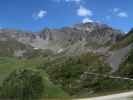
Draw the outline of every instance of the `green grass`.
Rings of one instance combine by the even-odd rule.
[[[36,67],[40,66],[40,65],[42,62],[43,61],[38,58],[32,59],[26,60],[28,59],[19,59],[15,58],[11,57],[13,58],[7,57],[0,57],[0,85],[4,79],[13,71],[16,69],[23,67],[27,67],[35,69]]]
[[[1,85],[4,79],[13,71],[17,68],[21,67],[23,65],[18,64],[21,62],[14,58],[3,57],[5,58],[1,57],[0,58],[0,85]]]
[[[27,59],[21,59],[6,57],[0,57],[0,86],[1,86],[4,79],[8,77],[10,73],[14,71],[16,69],[23,67],[29,68],[33,70],[38,70],[40,71],[42,76],[44,80],[45,91],[43,97],[43,98],[46,97],[61,97],[68,96],[68,94],[66,93],[61,89],[57,86],[52,83],[49,79],[49,77],[45,71],[46,70],[41,70],[37,68],[39,67],[44,63],[45,59],[43,58],[37,57],[39,58]]]

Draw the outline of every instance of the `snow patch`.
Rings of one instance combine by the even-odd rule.
[[[56,52],[59,53],[60,53],[64,51],[63,49],[60,49]]]
[[[34,50],[38,50],[40,48],[36,48],[35,46]]]

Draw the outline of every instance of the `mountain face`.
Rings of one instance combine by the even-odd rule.
[[[127,43],[129,39],[126,39],[132,37],[131,31],[128,35],[125,35],[120,31],[112,28],[104,24],[94,23],[86,23],[84,24],[77,24],[73,26],[69,27],[65,27],[60,29],[50,29],[46,28],[42,31],[37,33],[28,32],[12,30],[8,30],[4,29],[0,30],[0,42],[3,43],[3,42],[12,45],[11,43],[13,43],[10,41],[16,41],[12,44],[16,43],[15,47],[16,46],[17,48],[13,51],[12,49],[14,55],[21,55],[26,51],[28,51],[27,47],[29,48],[30,46],[30,50],[35,50],[39,49],[44,50],[49,50],[56,54],[61,53],[62,53],[65,55],[78,55],[82,53],[89,52],[98,53],[96,54],[101,55],[106,59],[105,62],[109,63],[112,67],[112,68],[116,70],[119,65],[122,61],[124,57],[128,54],[128,52],[132,46],[129,46],[128,44],[121,48],[115,49],[117,50],[113,49],[113,48],[117,47],[125,41],[124,43]],[[20,48],[18,48],[19,46],[26,47],[26,49]],[[10,48],[7,44],[5,47],[1,47],[4,48]],[[127,46],[127,49],[123,49],[126,48]]]
[[[109,45],[115,43],[118,39],[122,37],[122,35],[120,31],[116,30],[111,28],[106,25],[95,23],[88,23],[84,24],[81,24],[75,25],[72,27],[67,27],[60,29],[45,29],[41,32],[38,33],[24,32],[12,30],[0,30],[0,39],[1,41],[5,41],[9,39],[12,39],[22,43],[30,45],[34,47],[34,48],[45,49],[50,49],[56,52],[62,48],[66,49],[66,47],[70,47],[69,46],[81,43],[85,45],[89,45],[88,44],[92,45],[96,44],[97,45],[103,46],[109,44]]]
[[[87,24],[82,24],[76,25],[72,27],[67,27],[60,29],[56,30],[44,29],[45,30],[41,32],[40,35],[41,36],[46,40],[50,40],[59,42],[64,43],[62,42],[66,43],[65,42],[71,43],[75,43],[79,41],[82,41],[91,42],[103,45],[109,42],[112,43],[116,42],[119,37],[121,36],[121,32],[117,30],[116,30],[104,25],[95,23],[85,23]]]
[[[29,45],[33,47],[34,48],[43,49],[47,49],[51,50],[56,53],[60,52],[61,51],[68,51],[72,53],[75,52],[75,49],[80,48],[79,52],[83,51],[82,52],[90,50],[88,47],[93,48],[97,48],[105,46],[107,47],[108,46],[115,43],[117,41],[122,37],[122,33],[120,31],[113,29],[110,27],[106,25],[97,23],[87,23],[83,24],[77,24],[71,27],[66,27],[59,29],[49,29],[47,28],[42,31],[37,33],[27,32],[12,30],[5,30],[7,29],[0,30],[0,41],[4,41],[13,40],[17,41],[26,45]]]

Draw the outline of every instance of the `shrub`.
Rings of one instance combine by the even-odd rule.
[[[13,72],[4,80],[3,85],[1,90],[2,94],[1,93],[1,98],[8,99],[23,100],[29,100],[38,99],[42,95],[44,87],[43,84],[43,80],[41,76],[40,76],[38,72],[27,69],[20,69],[18,70],[17,70]]]

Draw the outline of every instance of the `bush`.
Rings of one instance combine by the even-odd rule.
[[[31,100],[35,99],[35,100],[39,98],[42,95],[44,87],[43,84],[43,80],[41,76],[40,76],[38,72],[27,69],[21,69],[17,70],[11,73],[8,78],[4,80],[3,85],[1,91],[1,98],[8,99],[23,100]]]
[[[92,73],[109,73],[111,70],[110,66],[105,63],[104,63],[103,59],[99,59],[101,58],[95,54],[91,53],[85,53],[78,56],[74,56],[66,58],[66,57],[53,61],[49,64],[45,65],[44,70],[48,73],[51,80],[54,84],[57,84],[61,86],[61,88],[71,95],[77,95],[79,92],[84,94],[83,91],[87,90],[80,87],[82,86],[80,85],[85,84],[83,83],[81,84],[81,77],[85,72]],[[47,66],[49,67],[46,67]]]

